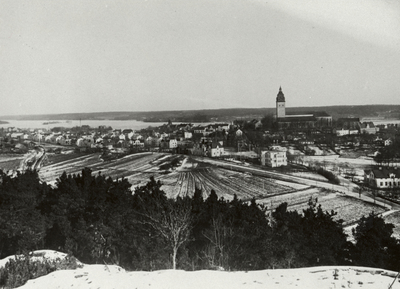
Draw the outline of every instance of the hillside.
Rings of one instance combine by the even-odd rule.
[[[220,121],[228,121],[239,118],[249,119],[256,118],[261,118],[266,115],[275,113],[275,108],[228,108],[226,109],[194,110],[160,111],[151,111],[131,112],[127,111],[113,112],[74,113],[35,115],[16,115],[0,116],[0,119],[13,120],[97,120],[107,119],[114,120],[135,120],[153,122],[164,122],[170,120],[176,122],[197,122]],[[400,105],[354,105],[350,106],[332,106],[310,107],[288,107],[286,112],[290,112],[306,113],[316,111],[324,111],[336,118],[343,117],[361,117],[400,118]]]

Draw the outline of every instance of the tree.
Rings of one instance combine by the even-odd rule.
[[[295,211],[287,211],[287,203],[282,204],[276,208],[271,217],[273,221],[272,229],[274,234],[272,248],[273,251],[272,266],[285,267],[294,267],[324,265],[328,265],[343,264],[346,256],[345,249],[348,245],[345,234],[344,234],[341,221],[337,221],[333,220],[334,212],[323,212],[321,206],[317,206],[317,201],[310,199],[308,208],[304,210],[302,215]]]
[[[150,181],[145,187],[137,188],[135,194],[142,204],[136,206],[136,212],[138,216],[137,222],[146,226],[153,232],[164,239],[172,251],[172,268],[176,270],[177,264],[177,256],[179,248],[188,241],[191,232],[192,226],[191,206],[190,199],[178,197],[176,200],[171,199],[167,199],[164,192],[160,190],[161,184],[160,182],[155,182],[153,176]]]
[[[128,233],[127,224],[131,217],[131,205],[132,199],[131,184],[125,179],[115,181],[100,174],[94,176],[89,169],[83,169],[81,175],[68,175],[64,172],[57,181],[57,188],[51,189],[41,202],[40,207],[42,215],[46,217],[49,225],[45,240],[45,246],[50,249],[67,251],[71,253],[84,262],[95,263],[111,262],[116,263],[121,263],[121,250],[125,247],[122,242]]]
[[[296,267],[301,265],[302,260],[298,255],[304,239],[302,235],[301,216],[297,211],[287,211],[287,203],[281,203],[271,214],[270,221],[272,228],[273,235],[272,236],[272,257],[270,261],[270,266],[273,268],[286,268],[294,266]]]
[[[317,204],[317,199],[314,200],[310,198],[309,203],[309,207],[303,211],[302,225],[305,244],[305,249],[300,252],[304,254],[304,259],[307,260],[307,265],[311,266],[320,265],[329,265],[344,264],[346,256],[344,255],[345,249],[348,245],[347,239],[342,227],[343,220],[334,220],[334,216],[338,214],[332,210],[331,212],[323,212],[321,205]]]
[[[23,173],[18,172],[16,176],[10,176],[4,173],[0,169],[0,258],[19,252],[33,250],[39,248],[44,239],[47,225],[44,216],[41,215],[38,205],[42,197],[44,197],[49,189],[47,185],[40,182],[38,175],[36,171],[27,171]]]
[[[371,213],[368,217],[362,217],[359,222],[357,227],[352,230],[355,241],[355,245],[352,251],[352,255],[353,263],[357,265],[398,270],[400,268],[391,268],[391,264],[395,259],[399,259],[399,255],[395,253],[399,251],[396,239],[392,236],[394,225],[389,223],[385,223],[384,219]]]

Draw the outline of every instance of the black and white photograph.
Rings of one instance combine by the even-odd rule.
[[[400,289],[400,0],[0,0],[0,288],[165,289],[224,289],[228,288],[325,289],[343,288]]]

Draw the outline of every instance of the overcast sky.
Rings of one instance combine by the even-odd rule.
[[[196,0],[130,0],[126,1],[88,0],[57,1],[51,0],[0,0],[0,115],[116,111],[187,110],[192,109],[274,107],[279,85],[283,88],[287,107],[356,104],[400,104],[400,1],[394,0]]]

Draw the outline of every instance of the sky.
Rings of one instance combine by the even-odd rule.
[[[285,95],[287,107],[337,105],[400,104],[400,0],[199,0],[195,1],[179,0],[73,0],[65,1],[43,0],[0,0],[0,115],[38,114],[115,111],[143,111],[274,107],[280,85]]]

